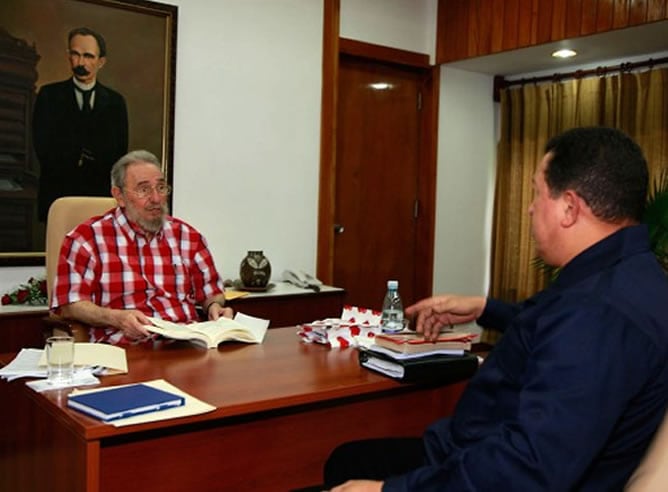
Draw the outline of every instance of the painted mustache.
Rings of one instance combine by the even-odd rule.
[[[84,76],[88,75],[91,73],[83,66],[75,66],[72,71],[75,75]]]

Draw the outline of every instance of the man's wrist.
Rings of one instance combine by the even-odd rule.
[[[212,300],[206,307],[206,312],[208,313],[212,305],[217,304],[222,308],[226,307],[225,306],[225,302],[220,300]]]

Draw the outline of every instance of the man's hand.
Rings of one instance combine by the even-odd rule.
[[[132,309],[126,310],[101,307],[89,301],[78,301],[60,307],[59,314],[68,319],[76,320],[94,326],[109,326],[123,331],[124,335],[131,339],[138,339],[150,336],[149,332],[143,327],[151,324],[149,319],[140,311]]]
[[[333,488],[330,492],[381,492],[382,488],[383,482],[379,481],[361,480],[350,480],[341,485]]]
[[[216,302],[209,304],[208,313],[208,319],[214,321],[220,318],[220,317],[233,318],[234,314],[232,308],[222,306]]]
[[[486,298],[481,296],[440,295],[422,300],[406,308],[405,311],[408,316],[416,316],[415,328],[417,332],[422,332],[427,340],[435,340],[443,326],[451,326],[476,320],[482,313],[486,304]]]
[[[135,310],[115,310],[110,313],[113,321],[112,326],[123,331],[126,337],[132,339],[139,339],[151,336],[145,326],[151,324],[151,321],[141,311]]]

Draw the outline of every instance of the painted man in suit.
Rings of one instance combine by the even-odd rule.
[[[98,72],[106,64],[106,46],[103,36],[90,29],[81,27],[71,30],[68,36],[68,57],[73,77],[64,81],[44,85],[40,90],[35,103],[33,122],[34,147],[40,164],[40,181],[38,199],[38,212],[40,220],[45,222],[50,204],[60,196],[79,195],[108,196],[110,188],[110,171],[114,162],[128,151],[128,120],[126,104],[122,95],[97,81]]]

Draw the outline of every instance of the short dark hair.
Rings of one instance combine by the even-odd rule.
[[[568,189],[574,190],[588,205],[596,217],[607,222],[618,222],[625,219],[641,220],[646,201],[648,182],[648,174],[647,163],[638,144],[627,135],[618,129],[603,127],[582,127],[569,130],[551,139],[545,147],[545,152],[553,154],[545,171],[545,179],[550,191],[551,196],[556,197]]]
[[[71,42],[72,38],[77,35],[88,36],[93,36],[96,40],[99,50],[99,57],[106,57],[106,43],[102,35],[95,31],[89,28],[85,27],[78,27],[71,30],[68,35],[68,47]]]

